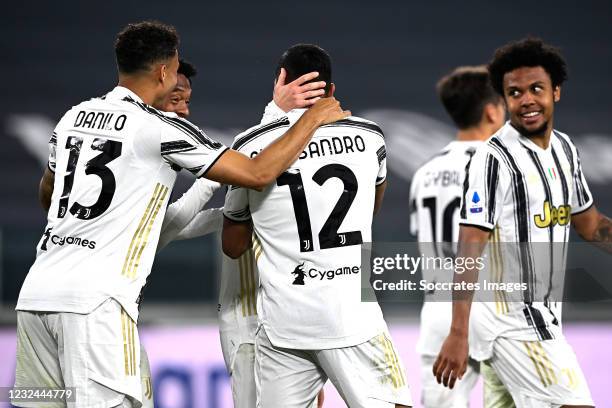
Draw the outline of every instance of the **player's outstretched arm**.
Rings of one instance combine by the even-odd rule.
[[[209,180],[200,178],[196,180],[192,186],[184,193],[182,197],[170,205],[167,209],[163,222],[157,249],[158,252],[175,239],[187,239],[177,237],[190,226],[190,229],[195,230],[198,223],[207,224],[202,226],[205,227],[215,224],[202,215],[200,215],[204,206],[212,197],[216,190],[220,187],[219,183]],[[205,232],[208,228],[201,228]]]
[[[591,242],[609,253],[612,253],[612,221],[610,218],[599,212],[595,206],[591,206],[589,209],[579,214],[571,216],[571,220],[572,224],[578,234],[585,240]]]
[[[206,177],[224,184],[239,186],[260,190],[272,182],[296,160],[319,126],[337,121],[350,116],[350,111],[343,111],[335,98],[331,97],[321,99],[305,112],[303,116],[281,137],[267,147],[259,154],[252,159],[231,149],[223,154],[208,172]]]
[[[47,168],[44,173],[39,185],[39,198],[41,205],[45,211],[49,210],[54,187],[54,174],[51,170]]]
[[[239,222],[224,218],[223,224],[222,241],[222,248],[224,253],[229,257],[233,259],[237,259],[247,250],[251,247],[252,227],[252,223],[250,220],[245,222]]]
[[[473,291],[469,290],[459,291],[453,289],[453,311],[451,327],[449,334],[445,340],[436,361],[433,366],[433,373],[438,382],[452,389],[457,379],[461,379],[467,369],[468,357],[468,343],[469,319],[473,295]],[[474,259],[480,257],[489,239],[490,231],[475,226],[461,225],[459,235],[457,258]],[[454,273],[454,283],[475,283],[478,279],[478,268],[465,268],[465,272],[461,274]]]

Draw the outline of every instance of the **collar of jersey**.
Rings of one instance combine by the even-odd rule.
[[[306,111],[306,109],[304,108],[296,108],[286,113],[286,115],[290,121],[297,121]]]
[[[515,128],[511,125],[509,120],[506,125],[509,130],[518,140],[522,144],[526,147],[536,152],[542,153],[546,153],[551,151],[553,141],[556,136],[554,132],[555,131],[551,132],[551,135],[548,147],[545,149],[541,147],[536,144],[529,138],[523,135]]]

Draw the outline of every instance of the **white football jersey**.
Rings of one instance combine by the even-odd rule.
[[[252,219],[256,237],[254,245],[261,285],[257,307],[260,321],[274,345],[289,348],[318,349],[351,346],[370,339],[385,327],[379,305],[374,302],[361,302],[361,242],[371,242],[371,229],[376,185],[383,183],[386,177],[386,154],[383,134],[375,123],[353,117],[319,128],[296,162],[273,183],[261,192],[233,187],[227,193],[224,215],[237,222]],[[299,119],[305,110],[290,111],[287,116],[271,123],[251,128],[236,138],[233,147],[251,158],[287,131],[290,125]]]
[[[528,341],[544,340],[561,336],[561,301],[547,301],[547,293],[561,293],[553,285],[558,284],[558,279],[553,279],[552,273],[565,269],[566,245],[542,245],[542,243],[567,243],[569,238],[571,216],[586,210],[592,205],[593,200],[583,173],[577,150],[568,136],[557,131],[552,132],[548,148],[544,150],[519,133],[509,122],[476,151],[467,168],[460,212],[460,223],[492,230],[489,246],[488,270],[500,274],[496,277],[503,282],[523,283],[527,289],[518,293],[519,301],[507,301],[505,294],[494,302],[475,302],[474,320],[478,350],[476,358],[486,358],[490,355],[493,339],[498,336]],[[521,247],[503,243],[524,243]]]
[[[417,170],[412,180],[410,192],[410,229],[412,235],[416,235],[421,253],[427,257],[453,257],[458,239],[459,221],[459,213],[466,165],[482,141],[453,141]],[[430,294],[426,293],[420,317],[420,332],[416,350],[423,355],[437,355],[450,329],[452,304],[449,302],[433,301]],[[452,271],[442,269],[422,268],[423,278],[429,282],[452,282]]]
[[[17,309],[82,313],[88,313],[110,297],[118,300],[135,321],[138,315],[137,298],[150,272],[167,203],[179,168],[186,168],[199,177],[204,175],[227,148],[209,138],[193,124],[172,114],[166,114],[144,104],[136,94],[123,87],[117,87],[103,97],[91,99],[72,108],[59,122],[51,139],[52,151],[48,167],[56,173],[46,229],[37,247],[37,257],[27,276],[20,293]]]

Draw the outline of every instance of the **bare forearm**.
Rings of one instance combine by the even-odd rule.
[[[599,218],[594,232],[591,240],[594,244],[603,249],[609,253],[612,253],[612,220],[603,214],[599,214]]]
[[[453,314],[451,326],[451,332],[467,336],[469,325],[469,319],[473,296],[473,289],[474,285],[478,280],[479,270],[477,266],[481,263],[476,261],[482,254],[488,239],[488,232],[477,230],[473,227],[469,227],[469,232],[465,227],[461,227],[460,232],[457,257],[456,260],[462,259],[464,269],[461,274],[456,270],[454,276],[454,283],[460,285],[462,289],[453,290]]]
[[[597,207],[593,206],[586,211],[572,216],[572,224],[576,231],[583,239],[592,243],[611,254],[612,252],[612,220],[608,217],[598,211]]]
[[[42,207],[47,213],[50,208],[54,185],[54,173],[47,169],[41,179],[39,186],[39,200]]]
[[[274,180],[292,164],[298,158],[320,124],[305,114],[280,138],[266,148],[253,159],[253,172],[259,176],[265,186]]]

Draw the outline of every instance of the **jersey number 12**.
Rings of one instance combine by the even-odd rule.
[[[329,164],[322,167],[313,175],[313,180],[321,187],[328,179],[337,178],[343,182],[343,191],[331,213],[318,234],[320,248],[325,249],[362,244],[362,236],[361,231],[337,232],[353,202],[357,193],[358,183],[354,173],[346,166],[339,164]],[[286,172],[277,178],[277,186],[289,185],[300,241],[300,252],[308,252],[313,251],[313,239],[310,218],[301,173],[297,172]]]

